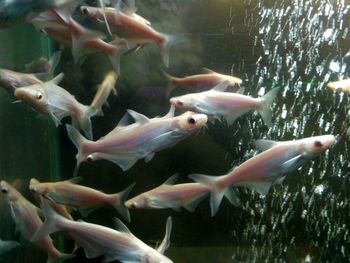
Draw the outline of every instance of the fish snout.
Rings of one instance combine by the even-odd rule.
[[[7,182],[6,182],[2,180],[0,183],[0,190],[3,194],[7,194],[9,192],[9,188]]]
[[[183,108],[184,106],[184,101],[178,98],[178,97],[174,97],[169,99],[170,104],[171,104],[178,108]]]

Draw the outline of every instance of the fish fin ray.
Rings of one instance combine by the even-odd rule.
[[[125,203],[130,193],[134,187],[136,183],[133,183],[121,192],[113,195],[111,195],[111,204],[119,213],[127,222],[131,222],[129,210],[126,208]]]
[[[229,86],[229,82],[226,80],[222,82],[217,85],[211,89],[209,90],[212,91],[222,92],[226,91]]]
[[[127,110],[127,111],[129,114],[135,121],[135,123],[142,124],[148,123],[151,120],[148,117],[142,114],[137,112],[130,109]]]
[[[261,140],[256,140],[255,143],[255,147],[260,151],[265,151],[278,145],[278,142],[271,140],[259,139]]]
[[[278,93],[280,88],[274,88],[271,90],[260,99],[261,101],[260,105],[257,109],[262,118],[265,124],[270,127],[272,126],[272,122],[271,117],[272,119],[271,105],[272,103],[275,99]]]
[[[173,185],[177,182],[179,178],[179,174],[177,173],[174,174],[166,180],[163,184],[164,185]]]
[[[170,246],[170,240],[172,228],[172,218],[168,216],[166,224],[166,228],[165,235],[161,243],[156,250],[160,253],[163,254],[164,254],[165,250]]]

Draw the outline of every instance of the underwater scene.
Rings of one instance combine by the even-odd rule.
[[[103,262],[146,263],[313,262],[350,262],[350,185],[349,144],[350,132],[349,104],[350,82],[350,1],[344,0],[83,0],[14,0],[0,2],[0,135],[2,139],[0,157],[0,262]]]

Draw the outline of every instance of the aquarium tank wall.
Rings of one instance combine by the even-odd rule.
[[[349,24],[350,4],[347,0],[313,1],[227,0],[207,1],[193,0],[44,1],[16,1],[0,3],[0,117],[1,121],[0,186],[1,193],[0,262],[195,262],[208,263],[231,262],[348,262],[350,248],[349,225],[349,96],[350,88],[349,73],[350,53]]]

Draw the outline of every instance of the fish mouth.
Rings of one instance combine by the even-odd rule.
[[[15,97],[16,97],[22,100],[27,96],[27,93],[25,89],[21,88],[17,88],[14,93]]]

